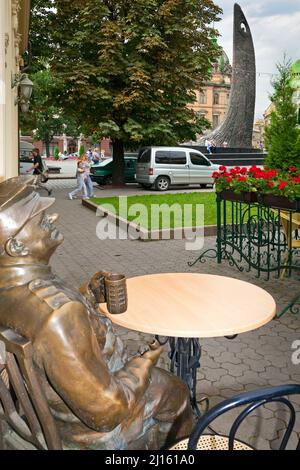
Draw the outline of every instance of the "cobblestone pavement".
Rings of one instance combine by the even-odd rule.
[[[65,237],[64,243],[53,258],[53,267],[55,272],[72,286],[79,285],[86,280],[96,271],[103,269],[126,273],[128,277],[159,272],[200,272],[235,277],[255,284],[265,289],[275,298],[279,312],[288,304],[290,300],[299,290],[299,281],[296,276],[282,280],[272,279],[268,281],[256,278],[254,273],[240,272],[225,261],[219,266],[213,258],[202,264],[198,263],[191,268],[186,264],[197,256],[196,252],[185,251],[184,241],[179,240],[146,242],[127,240],[108,240],[100,241],[96,236],[96,226],[99,219],[88,209],[83,207],[80,200],[72,201],[66,199],[69,188],[74,186],[74,181],[52,182],[56,200],[54,208],[61,216],[59,226]],[[206,339],[201,340],[202,349],[201,366],[198,376],[197,390],[198,398],[208,394],[211,405],[240,392],[266,386],[288,383],[300,383],[300,365],[292,365],[292,343],[296,340],[300,340],[300,315],[287,314],[256,330],[241,334],[232,341],[224,338]],[[267,407],[264,413],[265,420],[260,419],[261,411],[256,412],[241,429],[241,437],[257,447],[268,449],[275,446],[284,427],[286,416],[283,412],[274,414],[275,404]],[[123,340],[130,355],[136,352],[141,344],[151,340],[151,336],[120,328],[116,328],[117,333]],[[293,398],[298,412],[298,421],[291,439],[291,445],[295,448],[297,436],[296,431],[300,435],[300,418],[299,414],[300,396]],[[220,432],[225,432],[226,423],[233,420],[233,414],[227,414],[213,426]],[[214,247],[215,238],[205,238],[205,248]],[[160,367],[168,367],[168,358],[166,352],[160,360]],[[95,190],[102,195],[103,191]]]

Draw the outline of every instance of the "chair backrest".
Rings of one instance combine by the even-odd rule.
[[[292,213],[285,211],[280,211],[280,216],[282,227],[283,227],[288,246],[293,247],[294,244],[297,248],[299,243],[299,239],[297,240],[293,240],[292,233],[294,231],[298,229],[300,229],[300,213]]]
[[[38,377],[33,360],[33,349],[30,342],[10,329],[0,326],[0,432],[2,436],[0,440],[0,448],[9,449],[22,449],[58,450],[63,448],[54,419],[49,408],[45,394]]]
[[[294,406],[286,397],[292,395],[300,395],[300,385],[296,384],[288,384],[286,385],[278,386],[247,392],[237,395],[218,404],[205,413],[198,421],[189,439],[188,445],[188,449],[196,449],[197,443],[204,430],[217,418],[224,413],[241,406],[245,407],[234,421],[230,428],[228,444],[228,449],[233,451],[234,440],[237,432],[244,419],[256,409],[268,403],[279,402],[285,406],[289,412],[289,420],[287,424],[285,432],[281,440],[279,448],[281,450],[285,449],[295,424],[296,414]],[[297,450],[300,450],[300,440],[298,440]]]

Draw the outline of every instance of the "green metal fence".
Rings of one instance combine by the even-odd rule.
[[[225,198],[218,192],[217,197],[217,229],[216,250],[205,250],[190,266],[198,262],[205,262],[206,258],[216,257],[218,263],[228,260],[230,265],[234,266],[241,271],[254,271],[257,277],[264,276],[267,280],[272,275],[278,277],[291,276],[292,270],[300,271],[300,229],[300,215],[296,210],[289,208],[264,205],[258,202],[253,202],[244,195],[234,196],[235,200]]]

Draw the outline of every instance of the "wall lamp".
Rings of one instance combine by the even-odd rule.
[[[31,95],[32,94],[33,82],[28,78],[28,74],[24,73],[19,73],[21,74],[16,74],[12,75],[11,88],[18,87],[18,95],[15,100],[15,104],[19,103],[21,108],[22,113],[23,112],[28,112]]]

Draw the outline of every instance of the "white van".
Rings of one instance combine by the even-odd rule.
[[[172,185],[186,185],[198,183],[202,187],[206,187],[207,183],[213,185],[214,181],[212,177],[212,173],[219,170],[219,165],[213,164],[200,152],[191,148],[177,147],[144,147],[139,152],[136,170],[136,181],[141,184],[144,188],[149,188],[154,185],[155,189],[159,191],[166,191]]]

